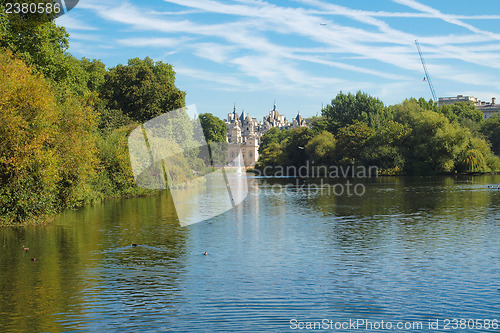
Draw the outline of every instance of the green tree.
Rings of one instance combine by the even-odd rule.
[[[305,146],[305,150],[310,160],[315,161],[315,165],[323,165],[334,164],[334,156],[336,144],[336,140],[334,135],[327,131],[324,131],[313,137]]]
[[[417,100],[419,101],[415,100],[420,107],[425,110],[430,110],[436,112],[438,112],[438,104],[431,99],[427,100],[426,100],[422,97],[421,97]],[[413,100],[415,99],[411,99],[409,100]]]
[[[86,80],[87,87],[89,91],[94,92],[100,92],[105,82],[106,71],[104,63],[100,60],[94,59],[91,60],[84,57],[80,60],[80,65],[84,71],[87,75]]]
[[[336,135],[340,129],[356,122],[363,122],[373,128],[378,128],[388,116],[383,103],[379,99],[370,96],[365,93],[359,91],[354,95],[350,93],[346,94],[341,92],[322,110],[322,114],[327,120],[329,124],[329,131]]]
[[[411,134],[404,143],[401,148],[406,160],[405,171],[410,174],[416,174],[425,175],[439,173],[449,173],[455,171],[455,163],[459,155],[465,148],[468,142],[469,131],[464,130],[458,123],[450,123],[448,119],[441,114],[432,111],[424,110],[414,101],[407,100],[401,104],[395,106],[395,120],[403,124],[411,130]]]
[[[68,40],[69,35],[63,27],[58,27],[53,21],[53,16],[42,14],[6,14],[4,4],[0,10],[0,47],[8,49],[17,57],[21,59],[30,66],[34,66],[38,72],[51,79],[57,82],[64,81],[67,77],[67,66],[66,51],[69,45]],[[23,3],[52,3],[52,1],[46,0],[28,0]]]
[[[401,148],[409,138],[411,134],[411,129],[400,123],[390,120],[381,128],[371,138],[367,144],[364,154],[367,164],[377,166],[382,173],[389,174],[398,174],[403,172],[405,165],[405,157],[402,152]]]
[[[185,93],[178,89],[175,85],[175,73],[172,66],[161,61],[155,62],[147,56],[144,60],[138,58],[130,59],[127,65],[119,65],[110,69],[106,74],[105,79],[105,83],[102,89],[102,97],[106,100],[110,109],[121,109],[125,115],[138,122],[144,122],[153,118],[163,113],[185,106]]]
[[[275,142],[271,142],[262,152],[257,163],[255,167],[263,171],[265,167],[269,167],[273,168],[275,167],[285,165],[283,160],[284,156],[283,151],[281,145]],[[266,172],[266,175],[269,175],[271,173]]]
[[[481,127],[481,133],[485,135],[487,139],[491,142],[493,152],[498,155],[500,154],[500,117],[498,113],[484,121]]]
[[[364,164],[367,159],[365,155],[366,148],[369,143],[371,138],[375,135],[376,131],[363,122],[356,121],[352,124],[343,127],[338,131],[336,149],[337,160],[342,164],[349,164],[353,163],[358,164]]]
[[[199,115],[199,119],[203,130],[203,133],[207,142],[226,142],[227,126],[224,121],[210,113],[204,113]]]
[[[286,130],[281,130],[278,128],[274,127],[265,132],[260,139],[259,152],[261,154],[263,154],[264,150],[268,147],[273,143],[280,144],[284,142],[290,135],[290,131]]]
[[[307,123],[310,124],[310,128],[314,130],[318,134],[329,129],[329,123],[327,119],[323,116],[313,116],[307,120]]]
[[[475,104],[471,101],[467,102],[460,102],[448,105],[443,105],[437,110],[444,115],[452,122],[456,121],[462,126],[470,129],[475,134],[480,131],[480,125],[483,121],[484,116],[482,112],[476,108]]]
[[[202,127],[204,136],[208,144],[210,156],[213,164],[218,165],[222,165],[226,163],[227,149],[226,135],[227,133],[227,126],[225,122],[217,117],[210,113],[199,114],[199,119]]]
[[[456,168],[458,172],[489,172],[492,170],[490,166],[494,167],[496,166],[490,164],[492,160],[490,156],[491,152],[489,145],[485,140],[480,138],[474,137],[470,137],[466,146],[460,153],[457,158],[456,164]]]
[[[283,147],[284,157],[284,165],[297,166],[305,165],[307,159],[307,155],[305,151],[305,147],[314,136],[313,132],[310,128],[304,127],[294,128],[287,130],[289,134],[288,138],[282,142],[281,146]]]

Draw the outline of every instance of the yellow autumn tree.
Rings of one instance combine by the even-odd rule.
[[[21,60],[17,59],[8,51],[3,50],[0,54],[0,188],[0,223],[3,224],[33,221],[68,207],[76,207],[100,198],[100,194],[94,190],[98,172],[97,147],[97,114],[79,97],[64,91],[56,93],[45,78],[36,73]]]
[[[28,220],[34,217],[55,211],[57,199],[57,185],[59,178],[58,152],[56,146],[58,111],[57,103],[49,86],[43,78],[34,74],[21,60],[16,59],[7,51],[3,51],[0,55],[0,205],[0,217],[4,222],[16,222]]]

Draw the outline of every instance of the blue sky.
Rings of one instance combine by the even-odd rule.
[[[396,104],[409,97],[431,97],[414,41],[419,40],[437,96],[471,95],[489,101],[493,96],[500,97],[500,4],[498,0],[471,1],[441,0],[339,0],[335,1],[313,0],[279,1],[244,0],[233,1],[219,0],[123,1],[111,0],[82,0],[73,10],[57,19],[56,23],[65,27],[70,34],[70,51],[74,56],[100,59],[109,67],[127,63],[127,59],[148,57],[172,64],[176,72],[176,85],[187,93],[186,104],[195,104],[199,113],[210,112],[222,118],[236,105],[238,112],[244,110],[260,120],[273,106],[275,99],[279,111],[290,119],[299,111],[304,116],[313,116],[340,91],[349,92],[363,91],[380,98],[385,104]]]

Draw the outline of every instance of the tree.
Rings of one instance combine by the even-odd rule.
[[[32,70],[21,61],[12,57],[12,52],[0,53],[0,124],[0,190],[0,218],[6,222],[18,222],[28,220],[38,215],[50,214],[56,210],[57,189],[56,184],[59,179],[59,158],[56,146],[58,111],[55,99],[49,86],[45,80],[39,76],[32,74]]]
[[[274,127],[265,132],[260,139],[259,152],[261,155],[267,147],[268,147],[273,143],[280,144],[287,140],[290,135],[290,131],[286,130],[280,130],[280,129],[276,127]]]
[[[340,129],[356,122],[363,122],[373,128],[378,128],[388,116],[384,107],[384,105],[379,99],[370,96],[359,91],[354,95],[350,93],[346,95],[341,92],[322,110],[322,114],[327,120],[329,124],[329,131],[336,135]]]
[[[210,113],[204,113],[199,115],[199,119],[203,130],[203,133],[207,142],[226,142],[227,126],[225,122],[217,117]]]
[[[438,173],[449,173],[455,171],[455,163],[459,155],[465,148],[468,142],[468,138],[471,134],[470,131],[464,129],[457,123],[450,123],[448,119],[443,115],[432,111],[424,110],[414,101],[406,100],[401,104],[395,106],[395,121],[400,123],[411,129],[411,135],[403,143],[401,148],[406,160],[405,167],[406,173],[413,174],[426,175]]]
[[[352,124],[345,126],[338,131],[336,149],[337,160],[342,164],[346,164],[357,163],[364,164],[366,160],[365,151],[370,140],[375,134],[375,130],[363,122],[356,121]]]
[[[284,164],[283,159],[284,156],[282,148],[280,144],[272,142],[263,150],[255,167],[263,171],[265,167],[272,167],[281,166]],[[263,176],[270,175],[266,172]]]
[[[475,104],[471,101],[466,102],[460,102],[448,105],[444,105],[437,110],[444,115],[452,122],[456,121],[464,127],[469,128],[472,132],[477,133],[480,129],[480,125],[483,121],[484,116],[482,112],[476,108]]]
[[[305,147],[305,150],[310,159],[314,161],[316,165],[326,165],[334,163],[334,156],[336,144],[336,140],[333,134],[327,131],[324,131],[314,137],[309,141]]]
[[[483,139],[475,137],[470,137],[466,146],[460,153],[457,158],[456,164],[457,171],[462,172],[490,172],[495,166],[491,164],[491,151],[488,143]]]
[[[226,163],[227,147],[226,137],[227,131],[227,126],[225,122],[217,117],[210,113],[199,114],[199,119],[202,127],[204,136],[208,144],[210,156],[213,164],[218,165],[222,165]]]
[[[185,93],[179,90],[175,85],[175,73],[172,66],[161,61],[155,62],[147,56],[144,60],[138,58],[130,59],[127,65],[119,65],[110,69],[106,74],[105,79],[105,83],[102,90],[102,97],[107,100],[108,107],[112,109],[121,109],[125,115],[138,122],[144,122],[153,118],[163,113],[185,106]]]
[[[329,129],[329,123],[327,120],[324,116],[314,116],[307,120],[308,125],[309,124],[310,124],[310,128],[314,130],[318,134]]]
[[[485,135],[487,139],[492,143],[492,149],[495,154],[500,154],[500,117],[498,113],[484,121],[481,127],[481,133]]]
[[[58,27],[53,21],[54,16],[50,15],[34,13],[26,14],[6,14],[4,4],[0,9],[0,47],[8,49],[17,57],[25,62],[28,66],[35,66],[36,71],[56,82],[64,81],[67,77],[67,70],[66,51],[69,47],[68,40],[69,35],[63,27]],[[23,3],[52,3],[52,1],[46,0],[28,0]]]
[[[304,127],[295,128],[288,130],[289,136],[282,144],[284,155],[284,165],[293,166],[300,166],[305,165],[307,160],[307,156],[305,151],[305,147],[314,136],[313,132],[310,128]]]
[[[91,60],[84,57],[80,62],[81,67],[87,75],[86,84],[89,91],[93,92],[97,92],[101,91],[101,89],[105,82],[106,71],[104,63],[100,60],[93,59]]]
[[[370,165],[377,166],[382,173],[391,174],[397,174],[403,172],[406,161],[401,149],[409,138],[411,134],[411,129],[404,125],[395,121],[389,120],[385,125],[376,132],[374,136],[370,138],[364,153],[365,161]]]

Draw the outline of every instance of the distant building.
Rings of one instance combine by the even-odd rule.
[[[237,156],[240,149],[241,149],[245,166],[253,166],[259,157],[258,151],[260,143],[261,136],[270,129],[275,127],[281,130],[290,128],[307,126],[305,120],[298,113],[292,122],[288,122],[285,116],[280,114],[277,110],[275,103],[273,109],[270,111],[268,116],[264,116],[261,122],[242,111],[240,116],[236,111],[235,105],[232,113],[229,113],[226,120],[227,128],[228,156],[229,160],[234,160]]]
[[[484,120],[489,118],[500,111],[500,104],[496,104],[496,99],[494,96],[490,102],[481,101],[475,97],[469,96],[458,95],[455,97],[440,97],[438,100],[438,106],[453,104],[459,102],[467,102],[472,101],[475,105],[478,110],[482,111],[484,115]]]

